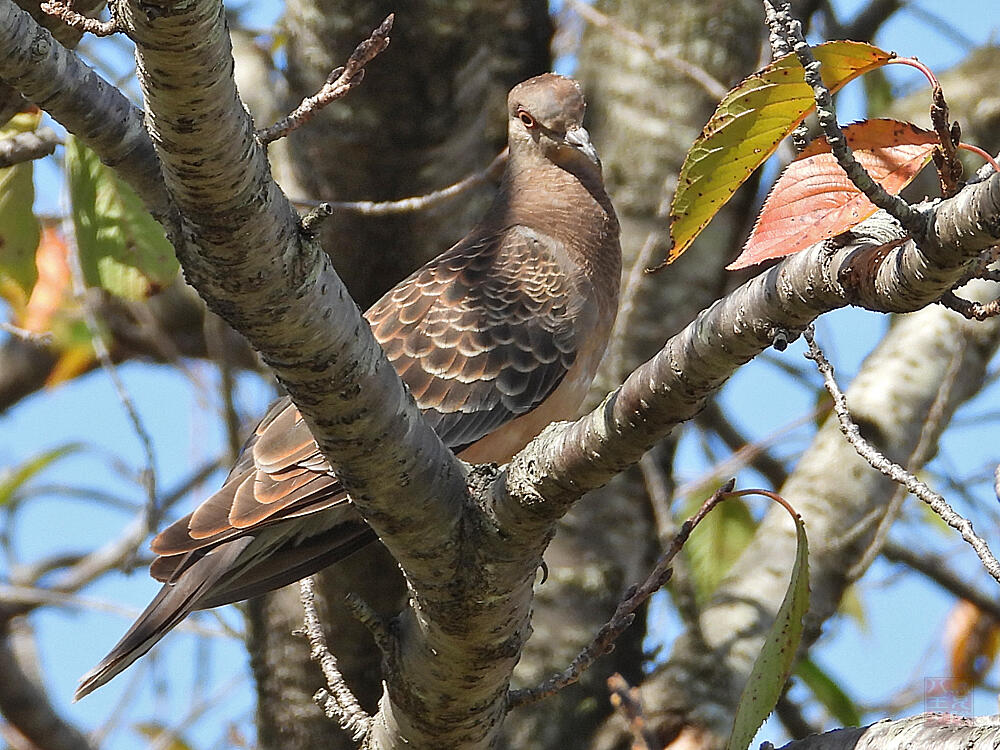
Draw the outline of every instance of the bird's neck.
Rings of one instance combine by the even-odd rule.
[[[604,188],[599,168],[589,163],[564,168],[541,156],[528,154],[512,160],[504,174],[497,200],[502,207],[502,222],[507,226],[522,225],[559,240],[585,270],[597,274],[620,273],[618,242],[619,225],[615,212]]]

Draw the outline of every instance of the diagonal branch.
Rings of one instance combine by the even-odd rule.
[[[152,134],[167,190],[182,218],[184,242],[176,247],[187,279],[212,309],[249,340],[291,395],[319,444],[358,506],[400,563],[419,580],[436,552],[451,560],[460,510],[455,506],[466,494],[462,470],[431,429],[426,426],[322,248],[301,226],[293,207],[271,177],[266,153],[238,96],[232,76],[231,46],[221,3],[212,0],[189,3],[164,2],[154,14],[145,3],[125,2],[115,13],[126,34],[136,42],[139,77],[146,98],[148,131]],[[401,486],[408,486],[412,501],[404,505],[391,501]]]
[[[505,479],[507,490],[494,501],[497,516],[531,525],[548,518],[561,516],[579,496],[605,483],[624,467],[635,463],[650,446],[700,410],[706,398],[721,386],[739,367],[770,346],[776,334],[784,330],[796,335],[821,314],[850,304],[887,313],[914,311],[936,300],[964,275],[970,262],[996,242],[1000,231],[1000,175],[996,175],[937,205],[929,215],[929,233],[922,250],[910,241],[889,250],[884,249],[906,237],[901,227],[881,212],[858,227],[841,243],[821,243],[786,260],[754,278],[705,311],[681,333],[671,339],[659,353],[637,370],[595,410],[573,424],[552,425],[510,463]]]
[[[105,164],[114,168],[138,193],[152,214],[163,222],[172,214],[160,175],[159,164],[152,143],[143,125],[143,114],[121,92],[90,69],[73,53],[53,40],[52,35],[10,0],[0,0],[0,47],[5,51],[0,57],[0,78],[16,88],[94,150]]]
[[[268,128],[258,131],[257,136],[263,144],[268,144],[285,136],[309,122],[322,108],[343,97],[363,81],[365,72],[364,66],[387,48],[394,17],[390,13],[380,26],[373,31],[369,38],[358,45],[344,66],[333,70],[318,93],[303,100],[296,109],[287,116]]]

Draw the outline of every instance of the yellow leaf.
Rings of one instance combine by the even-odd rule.
[[[805,83],[803,69],[795,55],[787,55],[747,78],[726,96],[688,153],[682,167],[670,212],[670,230],[672,246],[667,259],[668,264],[679,257],[752,172],[772,154],[779,144],[815,107],[812,89]],[[822,77],[827,87],[834,91],[865,72],[883,66],[894,56],[868,44],[837,40],[817,46],[813,52],[822,65]]]

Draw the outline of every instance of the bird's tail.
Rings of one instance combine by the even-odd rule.
[[[169,631],[193,610],[199,607],[199,600],[231,567],[234,560],[251,541],[251,537],[243,537],[221,545],[191,565],[181,579],[173,583],[166,583],[123,637],[97,666],[81,678],[79,685],[74,695],[74,702],[84,697],[109,681],[146,653]]]

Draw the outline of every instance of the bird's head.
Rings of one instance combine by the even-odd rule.
[[[508,97],[508,135],[511,151],[538,151],[547,159],[571,171],[600,169],[600,161],[583,124],[586,104],[577,81],[550,72],[522,82],[513,88]]]

